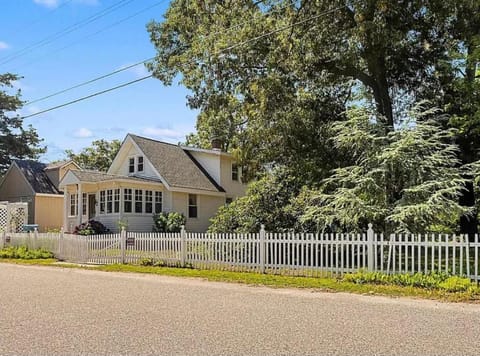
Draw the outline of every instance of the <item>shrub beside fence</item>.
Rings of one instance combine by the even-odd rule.
[[[31,248],[44,248],[53,252],[58,259],[76,263],[105,264],[124,263],[138,263],[142,260],[147,259],[168,266],[183,266],[187,264],[195,268],[244,271],[290,275],[319,276],[328,274],[339,275],[364,270],[383,272],[388,274],[405,273],[422,273],[437,272],[468,277],[478,282],[479,278],[479,243],[477,235],[472,243],[463,235],[425,234],[392,234],[387,238],[382,234],[375,233],[370,225],[367,232],[359,234],[339,233],[331,234],[287,233],[269,233],[262,228],[259,233],[247,234],[222,234],[190,233],[183,230],[178,233],[149,233],[127,232],[123,229],[120,233],[112,234],[83,236],[64,233],[3,233],[0,243],[0,247],[8,245],[25,245]]]

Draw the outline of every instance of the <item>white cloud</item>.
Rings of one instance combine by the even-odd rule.
[[[93,136],[93,134],[89,129],[85,128],[81,128],[77,130],[73,133],[74,138],[75,137],[80,138],[89,138]]]
[[[55,8],[59,5],[60,1],[61,0],[34,0],[34,4],[35,2],[36,4],[50,8]]]
[[[149,137],[153,137],[163,139],[170,141],[173,139],[174,140],[181,140],[185,138],[185,133],[183,132],[178,131],[170,129],[152,127],[148,127],[144,129],[143,128],[142,134],[147,136]]]
[[[137,65],[126,70],[126,72],[133,74],[136,78],[141,78],[146,76],[150,74],[143,63],[138,65]],[[134,64],[132,63],[128,63],[124,65],[123,65],[116,69],[117,70],[123,69],[132,65]]]
[[[6,42],[0,41],[0,50],[4,50],[10,48],[10,47]]]

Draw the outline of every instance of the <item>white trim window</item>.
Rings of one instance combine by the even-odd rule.
[[[126,189],[124,189],[124,212],[127,213],[132,213],[132,189],[128,188]]]
[[[135,213],[143,213],[143,190],[141,189],[135,189]]]
[[[134,173],[135,171],[135,157],[130,157],[128,160],[129,163],[128,168],[128,172],[130,173]]]
[[[76,193],[74,194],[70,194],[70,216],[77,216],[78,208],[77,195]]]
[[[105,214],[105,204],[106,198],[105,200],[106,194],[106,193],[103,189],[101,192],[100,190],[100,195],[99,210],[100,214]]]
[[[145,213],[149,214],[153,213],[153,192],[150,190],[145,190]]]
[[[113,211],[113,191],[110,189],[106,191],[106,212],[107,214],[111,214]]]
[[[188,217],[191,218],[196,218],[198,217],[198,213],[197,196],[196,194],[189,194],[188,197]]]
[[[144,157],[142,156],[138,156],[137,159],[137,172],[143,172],[144,170]]]
[[[114,192],[113,201],[113,205],[114,213],[119,213],[120,211],[120,189],[115,189]]]
[[[162,202],[163,198],[162,193],[161,191],[156,191],[155,194],[155,213],[158,214],[162,212]]]

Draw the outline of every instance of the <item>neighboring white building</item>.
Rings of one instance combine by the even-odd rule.
[[[186,216],[186,230],[196,232],[204,232],[210,224],[209,219],[215,215],[219,207],[245,194],[246,185],[241,182],[241,170],[231,155],[216,149],[209,150],[185,147],[128,134],[107,173],[92,171],[69,170],[58,186],[64,191],[64,226],[69,232],[81,223],[93,219],[101,222],[113,231],[119,231],[119,223],[127,224],[129,231],[152,231],[153,222],[152,215],[159,212],[179,212]]]

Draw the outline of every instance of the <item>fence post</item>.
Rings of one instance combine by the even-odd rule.
[[[6,232],[4,229],[2,232],[2,248],[5,248],[6,246]]]
[[[34,249],[40,248],[38,246],[38,231],[36,227],[34,229]]]
[[[260,271],[261,273],[265,273],[265,250],[266,252],[265,245],[265,235],[266,235],[265,231],[265,227],[262,223],[259,235],[260,239],[260,245],[259,249],[260,253],[260,259],[259,264],[260,262]]]
[[[186,263],[186,233],[185,226],[183,225],[181,226],[180,239],[181,237],[180,244],[180,259],[181,257],[180,263],[182,267],[185,267]]]
[[[122,226],[120,236],[121,255],[121,263],[124,264],[126,259],[126,242],[127,234],[126,230],[124,226]]]
[[[368,271],[374,271],[374,255],[375,257],[374,248],[374,233],[373,226],[370,222],[368,225],[367,236],[367,251],[368,267]]]
[[[59,259],[63,259],[63,247],[64,231],[64,227],[62,226],[60,230],[59,242],[58,247],[58,257]]]

